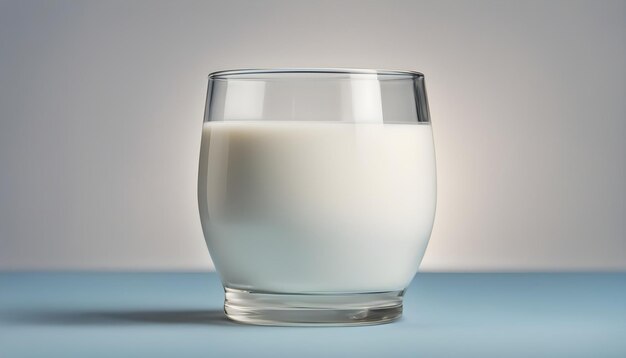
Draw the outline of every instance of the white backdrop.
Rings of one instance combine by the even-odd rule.
[[[626,270],[626,1],[282,1],[0,1],[0,269],[208,269],[212,267],[203,241],[196,204],[196,175],[207,74],[215,70],[254,67],[344,67],[410,69],[425,72],[435,133],[439,180],[439,201],[434,233],[422,266],[423,270]]]

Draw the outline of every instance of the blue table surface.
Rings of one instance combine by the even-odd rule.
[[[406,293],[404,316],[397,322],[385,325],[357,327],[266,327],[242,325],[228,321],[222,314],[223,293],[218,277],[213,273],[0,273],[0,357],[320,357],[626,357],[626,273],[534,273],[530,274],[510,273],[419,273]]]

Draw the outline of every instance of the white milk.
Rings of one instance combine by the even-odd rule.
[[[431,126],[420,124],[354,124],[331,122],[209,122],[204,124],[200,162],[199,199],[201,219],[208,247],[217,269],[226,287],[255,291],[299,293],[335,293],[392,291],[405,289],[416,272],[425,250],[434,220],[436,187],[434,150]]]

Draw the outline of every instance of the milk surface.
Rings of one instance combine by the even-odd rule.
[[[417,271],[430,235],[434,218],[436,194],[435,161],[431,126],[426,124],[358,124],[334,122],[304,122],[241,121],[237,122],[206,122],[203,129],[199,179],[199,202],[201,218],[207,244],[219,274],[227,287],[255,291],[294,293],[339,293],[392,291],[404,289]]]

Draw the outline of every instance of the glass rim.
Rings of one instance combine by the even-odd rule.
[[[408,79],[423,78],[423,74],[417,71],[405,70],[368,69],[343,68],[272,68],[268,69],[237,69],[216,71],[209,74],[208,79],[234,79],[239,78],[244,79],[248,78],[261,79],[266,79],[277,78],[273,75],[307,74],[320,75],[375,75],[383,77],[404,78]]]

